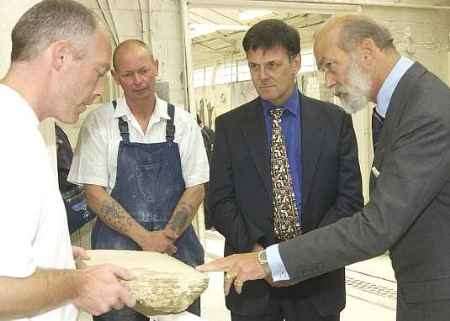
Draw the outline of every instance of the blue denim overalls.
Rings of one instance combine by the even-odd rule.
[[[118,155],[116,183],[110,195],[138,222],[148,230],[160,230],[165,227],[185,189],[178,144],[174,142],[175,129],[174,120],[175,107],[168,103],[168,113],[170,117],[166,125],[166,142],[149,144],[130,142],[128,124],[123,118],[119,118],[119,128],[122,139],[119,146]],[[143,250],[134,241],[108,227],[98,218],[92,233],[92,248],[99,249]],[[204,263],[204,252],[191,224],[175,243],[177,250],[175,257],[187,264],[194,266]],[[113,311],[98,317],[94,317],[95,320],[112,321],[142,321],[148,319],[128,308],[117,311]],[[197,300],[188,310],[200,315],[200,304]],[[117,102],[113,101],[114,110]]]

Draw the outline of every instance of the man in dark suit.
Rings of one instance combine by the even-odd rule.
[[[278,20],[265,20],[253,26],[245,36],[243,42],[253,83],[260,97],[217,118],[216,125],[216,141],[213,155],[208,203],[215,228],[225,236],[225,255],[249,251],[259,251],[285,238],[277,234],[273,216],[281,206],[273,200],[277,197],[273,182],[274,161],[271,157],[275,131],[271,111],[281,107],[281,128],[288,165],[290,194],[295,217],[289,228],[298,228],[298,232],[306,234],[320,226],[325,226],[353,213],[362,207],[361,178],[357,154],[357,146],[350,116],[346,114],[336,106],[303,96],[296,87],[296,76],[300,67],[300,38],[297,30]],[[301,321],[332,321],[339,320],[340,311],[345,307],[344,269],[338,269],[293,286],[273,287],[271,281],[253,281],[246,283],[240,296],[231,288],[226,300],[233,321]]]
[[[205,270],[221,269],[229,271],[230,276],[227,286],[233,282],[238,289],[245,280],[258,279],[270,275],[276,280],[302,281],[343,266],[375,256],[389,250],[398,283],[397,321],[448,321],[450,317],[450,96],[449,87],[419,64],[400,56],[393,44],[393,40],[388,30],[363,16],[345,16],[330,20],[315,38],[314,51],[318,65],[325,73],[327,85],[346,102],[354,107],[357,95],[364,96],[376,103],[377,122],[383,122],[372,170],[370,201],[360,213],[297,238],[266,249],[267,254],[272,251],[279,254],[279,260],[264,261],[252,253],[223,259],[200,269]],[[288,276],[282,276],[277,269],[281,266]],[[261,251],[259,255],[262,259],[266,253]],[[263,266],[270,268],[264,272]]]

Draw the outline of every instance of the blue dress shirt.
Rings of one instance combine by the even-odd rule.
[[[405,57],[401,57],[397,62],[385,80],[377,95],[377,104],[376,109],[379,114],[385,119],[386,115],[392,95],[401,79],[406,72],[414,63],[413,61]]]
[[[282,107],[286,109],[282,115],[281,125],[284,138],[290,171],[298,214],[299,214],[298,221],[301,225],[302,192],[301,182],[302,180],[301,145],[301,109],[298,89],[294,88],[293,92],[286,102],[281,106],[276,106],[267,100],[261,99],[264,117],[267,136],[268,149],[270,149],[272,137],[272,118],[270,114],[270,109],[277,107]]]
[[[282,107],[286,109],[282,116],[282,120],[281,125],[283,133],[293,186],[298,213],[299,214],[298,221],[301,225],[302,193],[302,188],[301,184],[302,180],[301,143],[301,108],[299,91],[295,87],[291,95]],[[284,265],[279,254],[277,245],[276,249],[267,248],[266,253],[269,264],[273,275],[276,275],[285,280],[289,278]],[[277,106],[266,100],[261,99],[266,128],[268,148],[270,148],[272,137],[272,118],[269,112],[272,108],[281,106]]]

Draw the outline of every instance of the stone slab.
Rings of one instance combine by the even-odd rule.
[[[209,279],[207,275],[198,271],[182,262],[168,255],[154,252],[140,251],[100,250],[88,250],[89,259],[81,262],[87,266],[98,265],[108,263],[114,264],[129,269],[136,279],[129,281],[123,281],[136,299],[137,305],[133,308],[137,311],[147,316],[154,315],[158,315],[173,314],[182,312],[194,302],[208,286]]]

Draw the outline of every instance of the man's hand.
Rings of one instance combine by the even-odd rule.
[[[253,253],[237,254],[215,260],[209,263],[203,265],[197,266],[196,270],[203,272],[222,271],[226,272],[224,283],[224,291],[227,296],[231,287],[233,284],[235,289],[238,294],[242,293],[242,288],[245,281],[250,280],[264,279],[267,276],[262,266],[257,262],[257,252],[251,252]]]
[[[74,288],[76,292],[76,296],[73,302],[77,307],[82,309],[95,316],[105,313],[113,309],[122,309],[125,305],[132,308],[135,304],[135,298],[132,297],[128,289],[119,280],[129,280],[133,279],[132,275],[125,269],[113,265],[105,264],[106,265],[93,266],[76,271],[77,274],[74,281]]]
[[[178,236],[174,231],[167,227],[166,229],[158,231],[147,231],[145,236],[139,244],[144,251],[154,251],[162,253],[166,253],[172,255],[176,253],[177,249],[174,243],[178,237]]]

